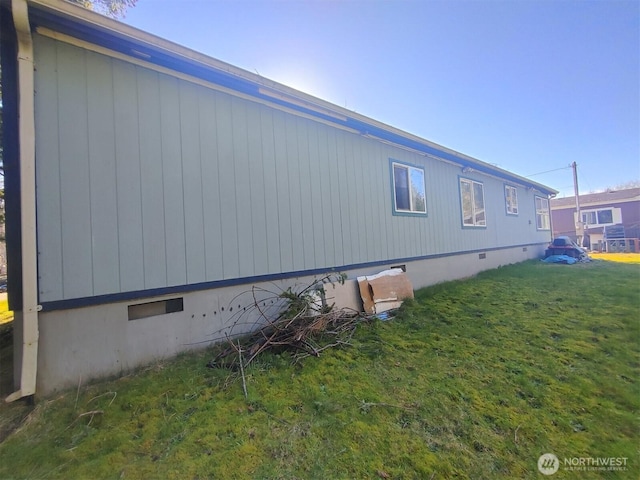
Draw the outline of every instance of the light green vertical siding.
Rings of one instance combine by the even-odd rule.
[[[139,135],[139,147],[142,219],[143,267],[145,289],[167,286],[166,250],[164,214],[163,182],[162,157],[162,143],[158,140],[161,135],[161,99],[158,81],[158,75],[154,72],[139,69],[136,73],[139,117],[138,127]]]
[[[223,268],[221,278],[233,278],[239,276],[238,229],[235,207],[236,186],[236,170],[234,162],[234,150],[231,119],[232,102],[230,96],[216,94],[216,123],[218,131],[218,142],[217,149],[218,153],[220,205],[221,217],[222,251]]]
[[[112,66],[114,101],[114,111],[115,133],[113,140],[116,148],[116,168],[117,224],[111,226],[118,231],[120,291],[130,291],[144,288],[144,259],[141,179],[138,96],[136,67],[120,61],[113,61]],[[75,57],[82,57],[82,51],[76,48]],[[72,231],[63,231],[63,238],[72,235]]]
[[[91,224],[91,199],[88,155],[87,102],[87,81],[85,57],[75,58],[73,48],[64,44],[59,44],[57,57],[58,91],[58,122],[60,161],[60,187],[62,242],[62,272],[64,295],[71,297],[82,297],[91,295],[93,290]]]
[[[533,193],[518,187],[519,216],[507,216],[504,204],[504,181],[475,172],[463,176],[484,183],[487,228],[463,229],[458,185],[462,168],[361,136],[129,63],[36,35],[36,95],[39,270],[40,274],[40,301],[44,302],[297,271],[311,270],[546,241],[549,234],[536,231]],[[427,215],[394,216],[389,159],[425,168]]]
[[[281,268],[281,257],[280,222],[281,214],[278,203],[279,189],[282,183],[279,179],[275,149],[274,130],[274,123],[272,111],[266,107],[260,106],[260,127],[262,151],[262,161],[264,180],[262,188],[264,197],[264,210],[266,252],[267,272],[271,272]]]
[[[216,97],[215,93],[199,87],[199,126],[200,150],[202,173],[202,182],[205,262],[206,278],[221,278],[223,270],[222,233],[219,166],[218,149],[218,131],[216,117]]]
[[[206,281],[205,269],[206,261],[204,233],[204,210],[202,190],[202,177],[199,126],[199,104],[196,86],[186,82],[180,82],[179,89],[180,125],[181,156],[173,160],[182,164],[184,207],[185,246],[187,274],[187,283],[198,283]]]
[[[288,149],[285,124],[286,115],[279,111],[273,111],[273,128],[275,163],[275,171],[277,186],[277,226],[279,234],[280,268],[284,271],[294,271],[294,254],[292,242],[293,237],[292,233],[294,228],[291,215],[292,210],[291,191],[289,185],[291,171],[288,167]],[[296,221],[295,228],[297,229],[300,223]]]
[[[57,100],[58,96],[58,81],[56,72],[57,50],[55,43],[47,42],[41,45],[37,44],[39,54],[38,73],[35,77],[36,103],[38,110],[35,127],[38,133],[35,140],[36,155],[38,160],[36,171],[37,195],[38,245],[39,256],[38,269],[40,298],[64,298],[62,272],[62,237],[60,189],[60,159]]]
[[[250,219],[253,259],[253,269],[254,275],[263,275],[269,272],[266,214],[268,210],[276,206],[266,204],[265,171],[263,153],[263,144],[260,106],[256,104],[247,104],[248,109],[246,130],[247,134],[248,156],[250,164],[247,173],[249,177],[249,187],[251,203],[250,208]]]
[[[159,75],[158,79],[160,98],[160,118],[161,128],[159,141],[161,149],[162,187],[164,215],[165,257],[167,273],[167,286],[183,285],[187,282],[185,228],[184,213],[184,196],[182,162],[177,160],[181,158],[181,146],[180,109],[177,79],[164,75]]]
[[[336,131],[329,129],[323,129],[326,133],[327,150],[325,159],[322,166],[325,171],[323,175],[323,180],[329,183],[328,197],[324,198],[325,205],[331,213],[329,225],[325,225],[328,231],[332,232],[333,247],[334,253],[334,265],[345,265],[344,259],[343,236],[343,226],[342,221],[343,210],[341,200],[341,196],[344,192],[340,184],[345,180],[340,177],[339,168],[340,163],[337,151]]]
[[[91,199],[90,203],[91,215],[93,290],[107,293],[117,293],[120,286],[118,257],[119,259],[118,230],[112,227],[118,223],[117,210],[116,152],[114,138],[115,134],[113,80],[109,65],[98,54],[86,54],[87,76],[87,128],[89,149],[88,153]]]

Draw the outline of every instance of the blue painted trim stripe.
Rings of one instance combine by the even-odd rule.
[[[478,249],[421,256],[409,257],[347,265],[282,273],[246,277],[193,284],[103,295],[73,299],[45,302],[41,304],[43,312],[50,311],[79,308],[111,303],[144,299],[161,296],[195,292],[233,286],[253,284],[257,283],[324,274],[331,271],[340,272],[382,266],[425,260],[487,252],[542,245],[548,246],[548,242],[534,243]]]

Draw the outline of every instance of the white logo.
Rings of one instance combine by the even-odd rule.
[[[553,475],[558,471],[560,464],[558,457],[556,455],[549,453],[545,453],[539,457],[537,464],[539,471],[544,475]]]

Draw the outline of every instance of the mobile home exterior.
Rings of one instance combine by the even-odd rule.
[[[216,340],[246,305],[237,294],[268,281],[286,285],[332,270],[346,273],[350,279],[402,264],[415,287],[471,275],[479,271],[540,256],[550,239],[549,197],[555,190],[496,167],[72,5],[54,0],[2,0],[5,150],[10,301],[16,315],[16,393],[12,398],[68,387],[83,379],[113,374]]]

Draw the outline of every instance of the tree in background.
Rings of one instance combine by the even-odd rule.
[[[640,187],[640,179],[635,179],[637,180],[632,180],[619,184],[612,188],[610,189],[613,190],[620,190],[627,189],[636,188]]]
[[[71,2],[110,17],[115,18],[123,18],[127,9],[136,5],[137,0],[70,0]]]
[[[631,180],[618,184],[604,188],[596,189],[592,189],[587,192],[589,194],[601,193],[605,192],[625,190],[635,188],[640,188],[640,179],[635,180]]]

